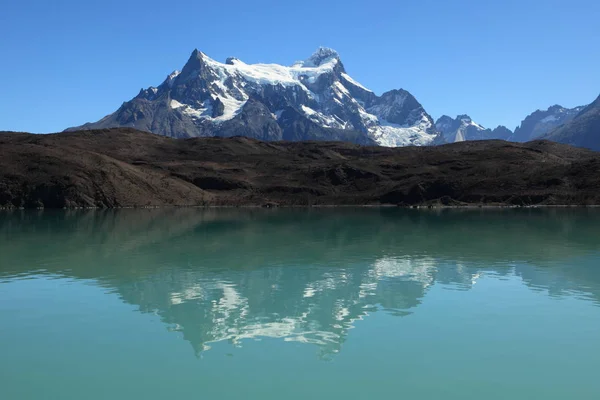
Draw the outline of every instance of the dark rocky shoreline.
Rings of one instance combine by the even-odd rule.
[[[42,135],[19,133],[0,133],[0,208],[105,208],[185,206],[191,207],[290,206],[383,206],[462,207],[587,206],[600,204],[600,153],[546,141],[537,141],[521,144],[498,141],[474,141],[434,147],[387,148],[363,146],[339,142],[264,142],[247,138],[202,138],[177,140],[125,128]]]

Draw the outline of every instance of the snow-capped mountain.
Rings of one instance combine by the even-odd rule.
[[[569,109],[558,105],[554,105],[545,110],[538,110],[527,116],[515,130],[513,135],[508,140],[519,142],[526,142],[540,137],[549,133],[558,127],[570,121],[585,108],[582,106]]]
[[[504,126],[499,126],[493,130],[487,129],[475,122],[467,115],[458,115],[454,120],[445,114],[436,121],[435,126],[440,135],[435,139],[434,144],[438,144],[459,142],[471,140],[501,139],[505,140],[513,133]]]
[[[173,72],[159,86],[141,90],[137,96],[124,104],[115,112],[94,123],[71,129],[92,129],[110,127],[133,127],[162,135],[176,137],[221,136],[243,135],[263,140],[342,140],[365,144],[377,144],[385,146],[426,145],[432,143],[437,134],[433,121],[417,100],[406,90],[393,90],[378,96],[350,77],[346,72],[337,52],[327,48],[319,48],[309,59],[287,66],[272,64],[247,64],[236,58],[228,58],[224,64],[216,61],[196,49],[182,70]]]

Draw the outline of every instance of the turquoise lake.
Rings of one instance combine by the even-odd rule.
[[[43,399],[548,399],[600,399],[600,209],[410,210],[391,208],[333,208],[329,209],[184,209],[93,211],[0,211],[0,398],[4,400]]]

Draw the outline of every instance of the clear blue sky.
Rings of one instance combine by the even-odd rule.
[[[476,121],[487,127],[503,124],[512,129],[530,112],[556,103],[569,107],[590,103],[600,92],[600,0],[477,0],[469,1],[437,0],[302,1],[232,0],[223,1],[31,0],[3,0],[0,9],[0,130],[51,132],[99,119],[136,95],[140,88],[159,84],[173,70],[180,69],[195,47],[221,62],[233,55],[248,63],[265,62],[288,64],[308,57],[320,44],[338,50],[350,75],[379,94],[396,87],[409,90],[433,117],[468,113]]]

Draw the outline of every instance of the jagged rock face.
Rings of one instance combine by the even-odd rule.
[[[510,138],[511,141],[522,142],[526,142],[540,137],[552,131],[558,127],[572,120],[584,107],[578,107],[570,109],[555,104],[546,110],[537,110],[528,116],[521,122],[520,126],[515,129],[514,133]]]
[[[246,64],[235,58],[228,58],[225,64],[213,60],[201,52],[195,50],[181,72],[175,71],[160,85],[143,90],[133,99],[125,103],[114,113],[97,122],[70,129],[91,129],[111,127],[132,127],[171,137],[227,136],[242,135],[264,140],[341,140],[364,144],[377,144],[386,146],[423,145],[431,144],[437,134],[433,121],[416,99],[406,90],[393,90],[378,96],[348,76],[339,56],[333,49],[320,48],[307,60],[298,62],[289,67],[273,64]]]
[[[575,146],[588,148],[593,150],[600,151],[600,95],[595,101],[583,109],[571,120],[542,137],[544,139],[550,140]]]

